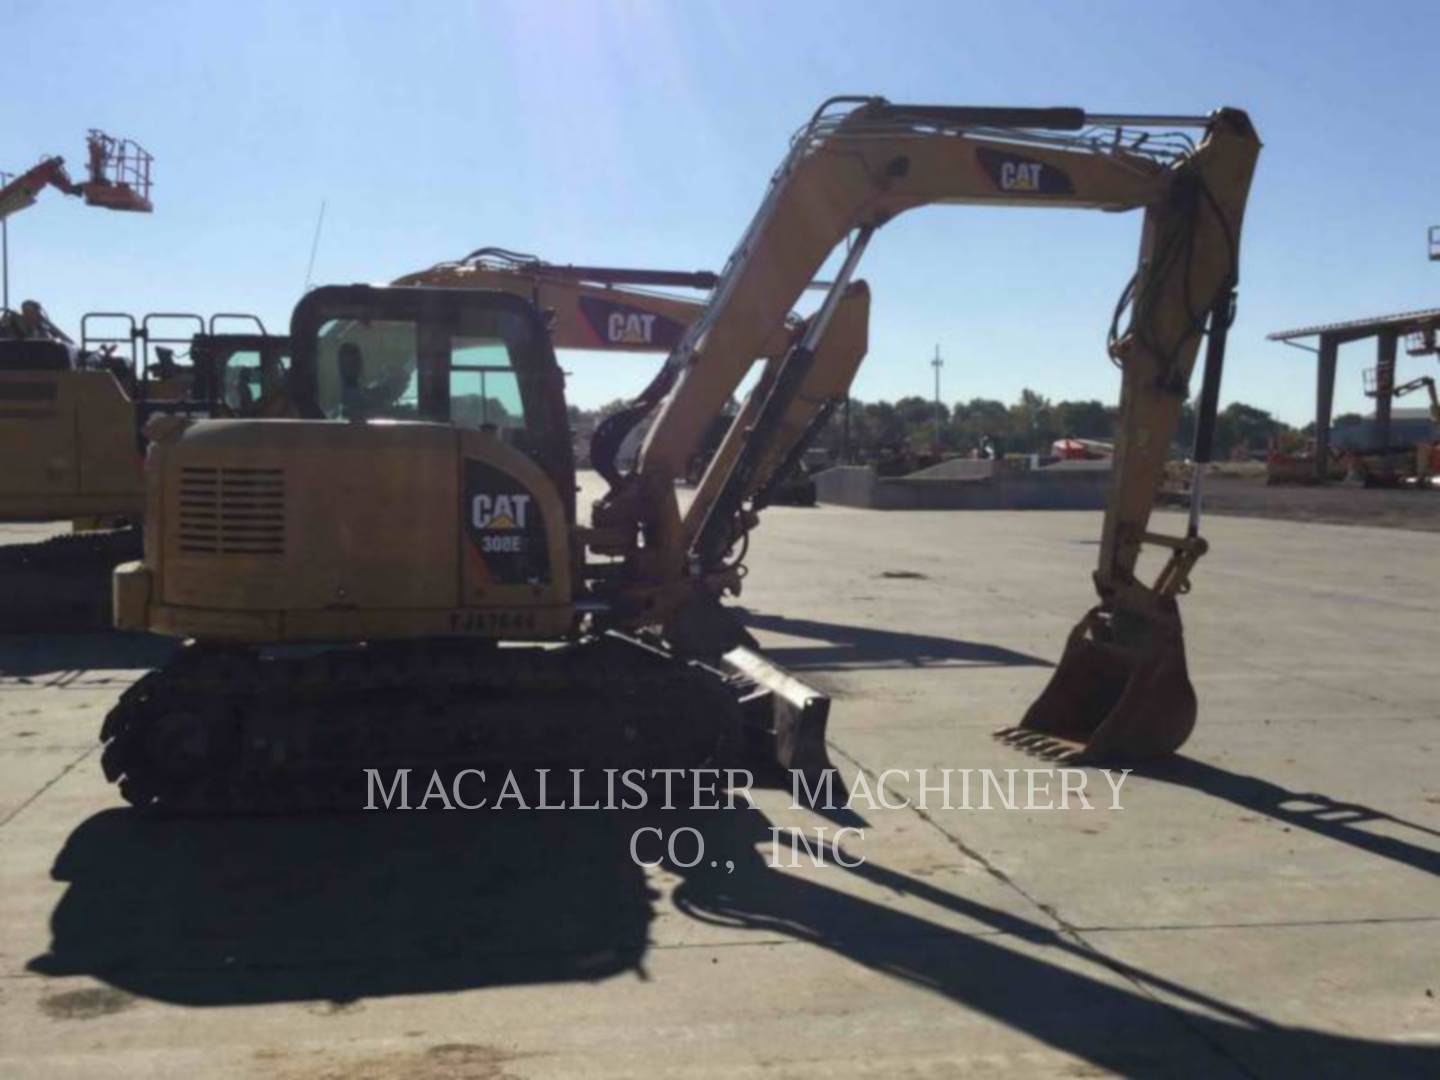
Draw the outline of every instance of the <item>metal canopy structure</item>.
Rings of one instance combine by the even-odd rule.
[[[1348,321],[1312,325],[1268,334],[1266,338],[1317,353],[1315,440],[1315,464],[1317,481],[1327,480],[1336,367],[1340,345],[1373,338],[1377,341],[1376,362],[1372,383],[1375,400],[1375,441],[1383,446],[1389,442],[1392,394],[1399,339],[1404,336],[1410,355],[1422,355],[1436,352],[1440,329],[1440,307],[1422,310]],[[1306,338],[1317,338],[1317,346],[1301,344]]]
[[[1276,341],[1290,341],[1319,335],[1333,335],[1343,342],[1368,337],[1387,330],[1403,333],[1440,323],[1440,307],[1416,311],[1349,321],[1308,326],[1269,334],[1266,339]]]

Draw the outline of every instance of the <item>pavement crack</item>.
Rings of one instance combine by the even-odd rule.
[[[29,797],[22,802],[0,821],[0,828],[4,828],[20,814],[42,796],[96,750],[95,745],[87,748],[46,782]]]
[[[1339,927],[1373,925],[1404,925],[1440,922],[1440,916],[1417,916],[1366,917],[1300,920],[1284,920],[1269,922],[1250,922],[1137,925],[1130,926],[1090,925],[1076,928],[1079,932],[1102,933],[1154,932],[1205,930],[1261,930],[1335,926]]]
[[[938,833],[957,851],[980,866],[994,878],[1018,894],[1030,905],[1046,913],[1063,932],[1072,930],[1055,908],[1035,898],[1003,870],[977,851],[968,846],[957,836],[946,829],[926,810],[915,804],[914,800],[906,799],[908,809]],[[877,791],[896,790],[886,786],[875,772],[831,742],[828,747],[836,754],[865,774]]]
[[[1107,969],[1130,985],[1135,992],[1174,1016],[1181,1026],[1240,1074],[1253,1080],[1262,1079],[1219,1040],[1196,1023],[1194,1015],[1165,999],[1155,989],[1160,986],[1186,999],[1257,1028],[1274,1028],[1273,1024],[1261,1017],[1143,971],[1107,954],[1085,938],[1082,928],[1066,919],[1055,906],[1033,895],[1003,870],[941,825],[930,813],[910,799],[905,799],[908,809],[939,834],[953,847],[1045,915],[1055,925],[1057,938],[1068,945],[1071,952]],[[882,798],[887,787],[875,772],[831,742],[827,746],[837,755],[865,774]],[[892,788],[887,789],[898,795],[903,794]]]

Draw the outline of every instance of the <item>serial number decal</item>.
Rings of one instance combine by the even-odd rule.
[[[536,626],[535,612],[521,610],[489,610],[485,611],[452,611],[449,620],[451,632],[483,634],[519,631],[533,631]]]

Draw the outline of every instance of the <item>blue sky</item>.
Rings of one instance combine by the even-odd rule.
[[[302,288],[317,209],[328,202],[315,282],[381,281],[492,244],[564,261],[718,270],[754,209],[792,131],[831,93],[876,93],[907,102],[1081,106],[1096,112],[1204,112],[1223,103],[1249,110],[1265,144],[1244,228],[1240,315],[1232,332],[1225,393],[1300,423],[1313,412],[1313,365],[1309,355],[1263,340],[1271,329],[1440,305],[1440,264],[1425,261],[1424,229],[1440,222],[1434,71],[1428,50],[1440,31],[1440,5],[1308,3],[757,3],[717,0],[666,3],[424,2],[81,3],[0,1],[9,42],[0,76],[0,168],[22,169],[46,153],[62,153],[79,169],[88,126],[134,137],[156,154],[154,215],[113,215],[52,194],[11,221],[11,298],[38,297],[62,325],[75,328],[83,310],[255,310],[281,328]],[[874,291],[870,354],[854,388],[864,399],[930,393],[933,346],[945,356],[943,397],[1014,399],[1025,385],[1053,397],[1116,397],[1119,385],[1102,347],[1111,307],[1134,262],[1139,215],[933,207],[897,219],[878,234],[860,270]],[[639,389],[658,359],[567,355],[572,399],[589,406]],[[1364,408],[1360,370],[1374,360],[1355,346],[1343,352],[1336,410]],[[1435,361],[1401,360],[1406,379]]]

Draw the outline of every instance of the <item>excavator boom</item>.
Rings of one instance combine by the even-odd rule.
[[[1188,588],[1188,572],[1205,547],[1198,534],[1198,502],[1185,537],[1151,534],[1149,519],[1201,339],[1211,334],[1196,456],[1207,459],[1223,348],[1238,278],[1239,230],[1260,143],[1244,112],[1224,108],[1206,117],[1088,115],[1079,109],[1003,109],[893,104],[878,98],[838,98],[826,103],[798,135],[715,288],[710,305],[668,358],[673,387],[642,449],[636,471],[596,508],[596,523],[645,538],[629,552],[632,586],[643,582],[685,617],[670,620],[666,634],[685,636],[699,595],[735,587],[725,553],[754,519],[741,509],[755,469],[784,429],[783,419],[824,365],[813,348],[845,296],[860,257],[876,231],[898,214],[933,203],[1144,211],[1138,267],[1119,305],[1131,312],[1127,327],[1112,326],[1110,355],[1122,370],[1121,423],[1095,581],[1100,600],[1052,685],[1024,722],[1028,729],[1078,744],[1090,753],[1111,757],[1152,756],[1180,745],[1194,722],[1194,700],[1185,671],[1175,596]],[[759,347],[841,242],[850,244],[829,295],[772,380],[765,400],[733,426],[686,515],[676,509],[672,486],[698,435],[735,387]],[[1151,586],[1135,580],[1136,563],[1146,542],[1170,549],[1169,561]],[[1086,641],[1118,663],[1080,657]],[[1082,693],[1073,671],[1097,676]],[[834,378],[830,393],[843,395],[849,379]]]

